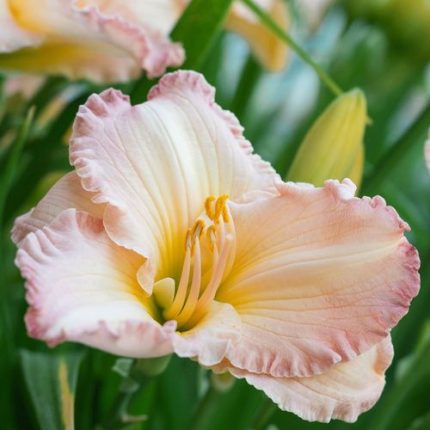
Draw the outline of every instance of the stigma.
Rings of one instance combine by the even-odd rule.
[[[185,248],[185,254],[181,274],[177,287],[172,278],[165,278],[154,285],[154,297],[163,309],[163,317],[167,320],[176,320],[178,329],[186,330],[191,328],[206,315],[226,274],[230,271],[235,255],[236,239],[234,222],[227,204],[228,195],[222,195],[218,197],[210,196],[204,201],[204,211],[195,221],[191,228],[186,233],[184,242]]]

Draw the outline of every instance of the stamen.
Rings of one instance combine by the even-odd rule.
[[[179,328],[186,329],[193,327],[207,312],[225,276],[230,270],[234,260],[236,243],[234,223],[227,202],[229,196],[223,195],[218,198],[211,196],[205,200],[204,205],[206,214],[196,220],[192,228],[188,230],[185,242],[186,248],[183,267],[178,287],[173,302],[167,287],[164,292],[164,284],[160,285],[159,300],[161,305],[166,304],[167,306],[163,314],[166,319],[176,319]],[[201,243],[202,239],[208,240],[209,252],[212,253],[211,270],[203,277],[206,285],[202,285],[202,258]],[[193,272],[190,285],[191,267]]]
[[[213,252],[215,248],[216,244],[216,229],[214,225],[212,224],[206,229],[206,233],[209,243],[210,250]]]
[[[200,236],[205,226],[205,222],[201,219],[197,219],[192,229],[191,234],[192,238],[192,242],[195,243],[196,239],[198,239]]]
[[[183,267],[179,284],[175,297],[172,304],[169,308],[164,311],[164,316],[167,320],[172,319],[179,313],[183,306],[186,296],[191,266],[191,236],[190,231],[188,231],[186,241],[186,250]]]
[[[201,270],[201,259],[200,244],[199,240],[197,240],[194,247],[193,270],[193,275],[188,297],[182,310],[176,319],[178,326],[185,324],[189,319],[193,313],[197,304],[198,299],[200,291],[202,273]]]
[[[213,203],[216,199],[215,196],[208,196],[210,197],[206,198],[204,205],[205,207],[205,211],[208,217],[212,220],[214,219],[215,213],[213,207]]]
[[[191,325],[199,321],[206,311],[209,305],[215,297],[216,293],[224,275],[231,249],[231,246],[233,242],[233,238],[230,236],[226,236],[226,246],[222,250],[221,254],[215,267],[214,268],[211,278],[205,290],[199,300],[196,307],[196,311],[193,316],[190,322]]]
[[[224,209],[226,205],[226,201],[227,201],[229,196],[225,194],[225,195],[220,196],[217,200],[215,204],[215,214],[214,219],[217,223],[220,217],[223,213]]]

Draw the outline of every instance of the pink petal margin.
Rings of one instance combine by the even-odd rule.
[[[26,326],[30,336],[45,341],[50,347],[65,341],[79,342],[118,355],[133,357],[156,357],[172,353],[172,341],[176,328],[176,321],[170,321],[162,325],[155,321],[149,313],[134,276],[143,258],[132,252],[118,247],[107,237],[101,220],[69,208],[63,212],[48,226],[27,235],[21,244],[16,259],[16,263],[26,281],[26,299],[30,306],[25,317]]]
[[[217,294],[217,300],[233,304],[243,322],[241,338],[227,352],[225,357],[235,368],[254,373],[261,373],[279,377],[310,376],[323,373],[335,364],[349,361],[366,352],[388,335],[390,331],[408,311],[411,302],[419,290],[419,257],[417,251],[403,235],[410,228],[381,197],[367,198],[353,198],[354,184],[346,179],[342,184],[337,181],[326,181],[324,188],[317,188],[307,185],[289,183],[279,186],[280,197],[243,205],[243,211],[249,213],[242,218],[250,223],[241,229],[246,232],[254,225],[260,225],[247,246],[238,243],[238,253],[242,248],[249,256],[248,260],[239,255],[242,275],[239,268],[233,271],[232,279],[227,278]],[[315,240],[307,231],[297,230],[293,236],[295,223],[290,219],[278,216],[278,223],[259,220],[259,213],[267,209],[271,203],[275,206],[270,210],[274,216],[289,208],[297,211],[298,222],[308,222],[311,208],[315,220],[325,219],[324,224],[318,227],[322,232],[323,226],[331,222],[331,217],[343,220],[337,233],[341,238],[349,231],[346,239],[356,241],[356,251],[367,244],[359,241],[373,233],[375,241],[384,252],[381,257],[381,271],[388,277],[376,284],[370,278],[363,293],[356,286],[352,292],[348,290],[353,278],[348,281],[347,276],[354,276],[354,270],[366,271],[366,264],[352,266],[350,271],[339,267],[338,280],[335,276],[322,278],[327,283],[321,285],[320,293],[307,298],[305,284],[301,300],[299,291],[294,290],[294,276],[300,276],[300,265],[289,264],[291,258],[284,265],[281,258],[283,247],[288,251],[288,244],[296,238],[302,249],[307,245],[299,240]],[[265,236],[277,238],[271,270],[265,270],[265,263],[270,260],[270,245],[264,242],[264,228],[269,230]],[[303,278],[318,282],[312,276],[311,267],[303,260]],[[241,225],[238,216],[241,205],[236,205],[232,210],[239,238]],[[369,260],[368,269],[376,276],[378,272],[378,260]],[[269,231],[286,222],[284,230],[287,234],[284,239],[283,230]],[[260,254],[265,258],[259,268],[261,275],[256,268]],[[269,296],[276,287],[282,296]],[[292,288],[291,302],[288,295],[289,279]],[[316,256],[323,258],[323,247]],[[338,290],[330,291],[339,282]],[[252,271],[248,281],[247,269]],[[352,223],[356,223],[356,230],[347,230],[354,227]],[[312,252],[302,258],[313,257]],[[334,261],[342,261],[333,254]],[[336,274],[336,267],[331,267],[332,272]],[[336,226],[332,226],[333,232],[337,231]],[[336,213],[329,211],[336,208]]]
[[[166,36],[157,30],[130,23],[118,16],[104,16],[95,6],[88,6],[77,11],[84,16],[92,27],[97,30],[107,34],[111,39],[114,44],[118,44],[127,50],[132,52],[139,62],[139,65],[146,71],[149,78],[154,78],[160,76],[165,72],[167,67],[178,67],[184,62],[185,56],[184,48],[178,43],[174,43]]]
[[[385,372],[392,362],[393,354],[393,347],[389,336],[370,350],[351,361],[337,364],[321,375],[299,378],[277,378],[262,374],[253,374],[246,371],[232,368],[230,372],[237,378],[244,378],[249,384],[262,391],[282,410],[291,412],[308,421],[330,422],[333,418],[348,422],[355,422],[359,415],[373,407],[380,397],[385,385]]]

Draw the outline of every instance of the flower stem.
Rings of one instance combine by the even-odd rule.
[[[250,428],[250,430],[263,430],[275,411],[276,411],[276,405],[268,398],[266,398],[264,403],[260,409],[260,410],[256,416],[254,421]]]
[[[195,412],[193,416],[190,428],[192,430],[200,430],[206,428],[207,421],[209,420],[215,406],[217,400],[219,396],[219,392],[211,386],[210,386],[203,397],[199,403]]]
[[[335,81],[323,70],[319,64],[315,62],[307,52],[281,27],[259,6],[252,0],[242,0],[243,3],[247,5],[249,9],[255,13],[262,23],[284,42],[291,47],[302,60],[311,66],[318,75],[321,80],[334,95],[337,96],[341,95],[343,91]]]
[[[262,70],[261,68],[254,58],[252,54],[249,54],[247,59],[243,67],[239,82],[231,104],[231,109],[243,124],[249,103],[249,100],[254,90],[262,75]]]

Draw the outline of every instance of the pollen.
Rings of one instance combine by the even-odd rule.
[[[224,278],[232,265],[235,254],[235,228],[228,204],[228,195],[223,195],[217,198],[211,195],[204,201],[204,213],[198,218],[187,232],[185,239],[185,253],[183,265],[179,282],[170,305],[163,312],[163,316],[169,320],[176,320],[179,329],[188,329],[195,325],[208,311]],[[202,252],[202,249],[207,249],[207,252]],[[202,273],[205,266],[206,271]],[[206,282],[202,283],[204,278]]]

